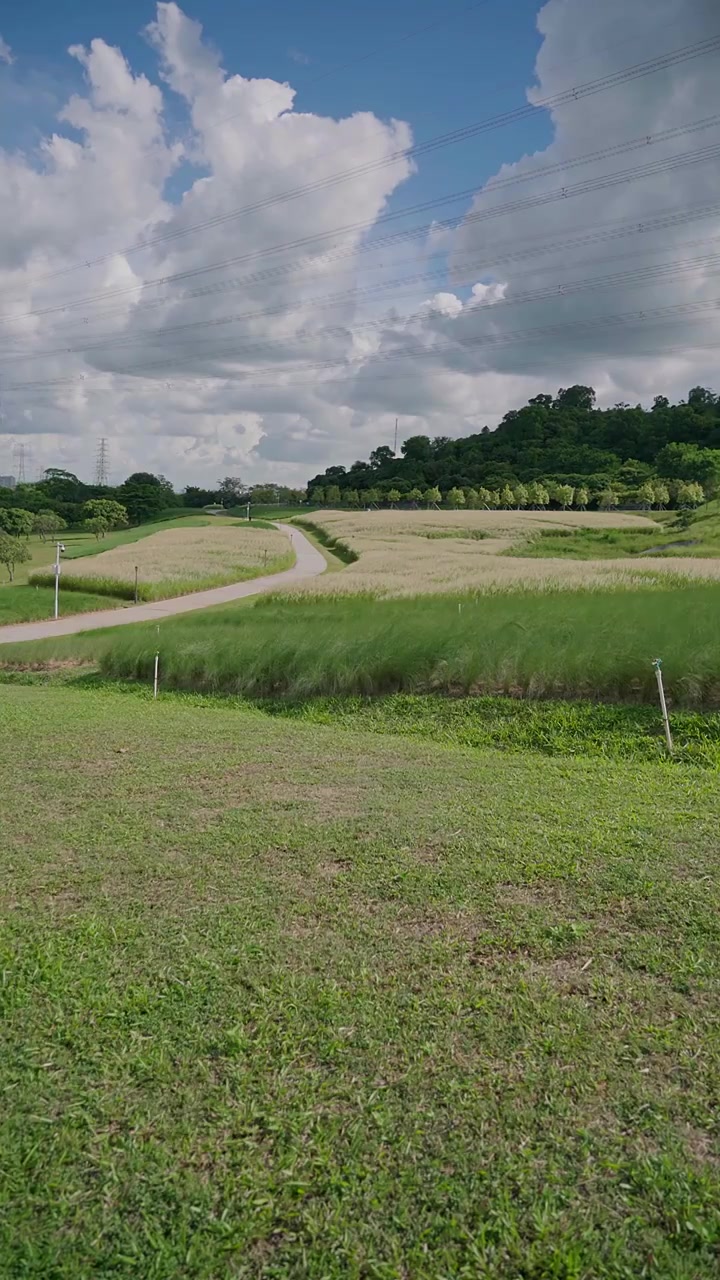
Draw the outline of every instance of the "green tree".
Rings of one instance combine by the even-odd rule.
[[[708,493],[713,493],[720,483],[720,449],[702,448],[694,444],[686,444],[673,442],[666,445],[657,455],[656,461],[658,474],[662,477],[679,479],[700,483]]]
[[[499,495],[500,501],[499,505],[503,509],[511,509],[514,507],[515,501],[513,490],[507,483],[501,491]]]
[[[527,487],[523,483],[518,483],[514,489],[514,502],[517,509],[525,509],[528,505],[529,496]]]
[[[325,495],[325,502],[328,507],[332,507],[339,506],[341,502],[341,493],[340,488],[336,485],[331,485],[326,488]]]
[[[26,542],[1,530],[0,535],[0,563],[4,565],[7,570],[10,582],[14,582],[15,569],[17,564],[24,563],[31,559],[31,552]]]
[[[452,509],[457,509],[465,505],[465,495],[462,489],[458,487],[451,488],[446,496],[447,505]]]
[[[28,538],[33,530],[34,518],[33,513],[22,508],[0,508],[0,529],[15,538],[22,537]]]
[[[617,508],[619,504],[619,498],[617,493],[612,487],[608,486],[599,493],[598,498],[598,505],[600,510],[607,511],[612,510]]]
[[[417,504],[423,501],[423,493],[420,488],[414,487],[409,492],[407,496],[408,500],[409,501]]]
[[[378,505],[381,500],[381,495],[379,490],[375,487],[371,487],[361,492],[360,497],[362,502],[367,506]]]
[[[670,501],[670,494],[668,486],[663,481],[655,481],[653,484],[653,497],[654,505],[660,509],[665,509]]]
[[[246,487],[240,477],[228,476],[218,481],[217,494],[218,501],[226,508],[230,508],[241,504],[246,492]]]
[[[401,501],[402,496],[400,492],[396,487],[389,490],[387,495],[387,499],[391,506],[394,506]]]
[[[128,512],[126,507],[118,502],[108,499],[93,499],[85,503],[83,507],[83,515],[86,522],[90,520],[99,519],[105,522],[107,530],[125,528],[128,524]]]
[[[476,510],[479,504],[477,490],[471,487],[467,487],[464,489],[465,503],[466,509]]]
[[[428,508],[433,505],[439,505],[443,499],[439,488],[435,486],[427,488],[423,494],[423,498]]]
[[[675,500],[678,508],[683,509],[695,508],[701,505],[704,501],[704,493],[701,485],[695,482],[679,481],[673,485]]]
[[[150,521],[166,508],[178,503],[171,484],[163,477],[141,472],[130,475],[116,491],[117,500],[125,507],[130,520],[136,524]]]
[[[344,492],[343,496],[344,504],[350,508],[357,509],[360,504],[359,494],[357,489],[349,489]]]
[[[487,509],[492,507],[492,492],[488,489],[484,487],[480,487],[477,492],[477,504],[480,509]]]
[[[574,495],[574,487],[568,484],[561,484],[556,487],[554,495],[555,499],[559,504],[562,510],[566,510],[572,506]]]
[[[325,490],[322,486],[314,486],[309,492],[309,500],[312,505],[322,506],[325,502],[326,499]]]
[[[66,527],[66,522],[54,511],[45,509],[36,514],[33,521],[33,531],[38,534],[43,542],[47,539],[60,532]]]
[[[574,499],[574,504],[576,508],[583,511],[587,508],[589,501],[589,492],[586,486],[580,486],[575,490]]]
[[[593,410],[595,402],[596,394],[593,388],[581,385],[575,385],[569,388],[559,390],[555,403],[555,408],[568,409]]]
[[[110,528],[108,523],[102,516],[94,516],[84,521],[83,527],[89,532],[94,534],[97,541],[105,537]]]
[[[655,500],[655,485],[649,480],[638,487],[636,496],[644,510],[652,507]]]

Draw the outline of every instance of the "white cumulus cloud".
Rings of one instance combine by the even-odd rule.
[[[367,253],[368,235],[413,169],[409,124],[378,119],[370,109],[339,120],[295,110],[293,86],[227,69],[198,24],[174,3],[160,3],[146,34],[158,60],[157,76],[142,75],[100,36],[68,53],[81,64],[86,85],[65,104],[37,154],[0,150],[0,187],[5,193],[0,238],[0,470],[6,470],[13,441],[25,439],[45,465],[66,465],[88,475],[97,437],[108,437],[115,476],[140,467],[162,471],[180,483],[210,482],[227,471],[299,484],[331,462],[350,462],[392,435],[396,415],[406,433],[457,434],[478,429],[530,395],[575,381],[591,382],[608,401],[683,394],[695,381],[712,381],[711,341],[720,335],[713,299],[720,296],[718,161],[711,144],[720,143],[717,56],[679,59],[653,74],[631,77],[589,97],[570,95],[552,110],[553,140],[547,150],[504,167],[476,196],[461,225],[434,224],[424,244],[396,242]],[[542,101],[715,34],[712,0],[548,0],[537,19],[543,38],[530,100]],[[449,277],[427,283],[437,252],[449,255]],[[167,95],[180,95],[186,121],[169,124]],[[406,280],[380,292],[375,284]]]

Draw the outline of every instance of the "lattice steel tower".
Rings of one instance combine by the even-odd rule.
[[[98,443],[96,456],[95,479],[96,486],[108,486],[108,443],[106,438],[101,438]]]

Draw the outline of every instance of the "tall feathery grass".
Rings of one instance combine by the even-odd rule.
[[[162,687],[260,697],[298,699],[320,696],[429,692],[448,694],[507,693],[522,696],[655,702],[657,697],[653,658],[662,657],[668,695],[673,706],[720,708],[720,587],[710,584],[687,584],[669,589],[649,585],[635,590],[507,592],[383,600],[372,597],[273,597],[244,608],[231,606],[165,621],[159,637],[154,624],[11,647],[0,653],[0,662],[30,664],[65,656],[96,662],[107,676],[150,680],[156,649],[160,647]]]
[[[623,548],[615,558],[602,541],[603,532],[614,531],[628,543],[634,537],[648,538],[642,550],[669,540],[665,530],[643,515],[567,512],[411,511],[391,510],[370,512],[319,512],[308,523],[303,516],[295,523],[306,526],[346,560],[346,570],[314,582],[294,585],[297,593],[372,594],[388,597],[460,592],[471,590],[561,587],[575,589],[587,586],[641,585],[653,574],[668,574],[703,580],[720,580],[720,559],[698,559],[689,554],[668,560],[659,555],[630,560]],[[577,558],[568,553],[575,539],[582,540],[584,534],[599,554]],[[538,547],[542,544],[550,552],[554,543],[539,535],[552,532],[557,555],[539,558]]]
[[[133,599],[135,594],[135,565],[138,570],[137,598],[142,601],[157,600],[245,580],[290,568],[295,559],[285,536],[275,528],[236,525],[231,526],[179,528],[158,532],[132,545],[121,545],[79,562],[70,561],[63,566],[61,585],[63,591],[89,592],[124,599]],[[55,580],[50,572],[37,572],[30,578],[33,585],[51,585]]]

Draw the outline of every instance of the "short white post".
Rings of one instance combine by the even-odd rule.
[[[159,658],[159,651],[155,654],[154,671],[154,699],[157,699],[158,693]]]
[[[655,669],[660,702],[663,718],[666,742],[669,755],[673,755],[673,742],[663,683],[662,670],[662,663],[661,659],[654,659],[653,664]]]

